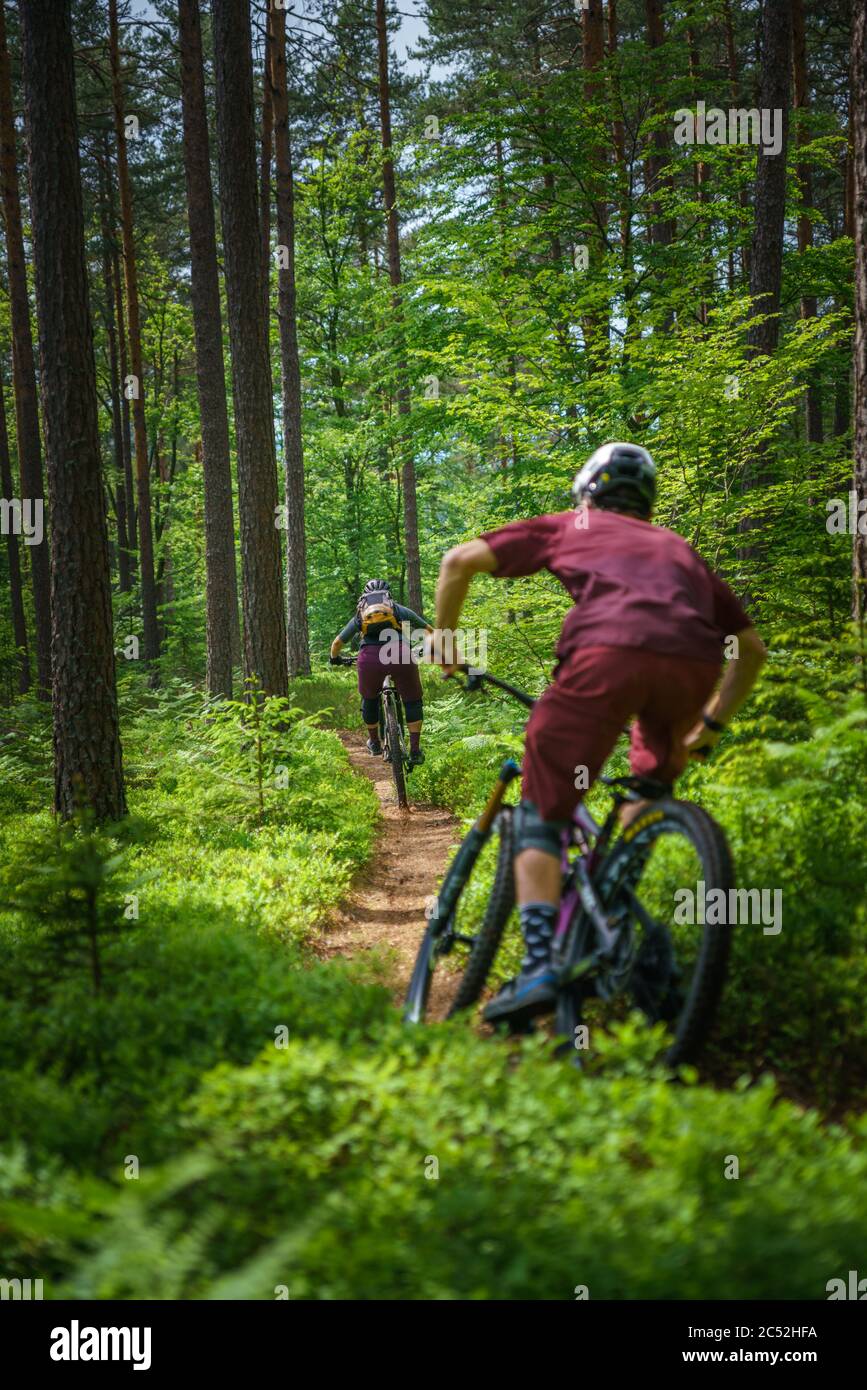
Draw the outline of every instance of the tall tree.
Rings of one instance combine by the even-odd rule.
[[[670,177],[667,172],[668,158],[666,131],[658,120],[652,134],[651,149],[645,164],[647,188],[651,198],[651,241],[667,247],[674,239],[675,228],[672,219],[664,215],[659,193],[671,187]],[[663,0],[645,0],[645,8],[648,46],[655,52],[663,47],[665,40],[663,13]],[[657,104],[657,115],[661,114],[663,107]]]
[[[130,593],[132,585],[129,545],[129,528],[123,439],[122,390],[118,349],[118,325],[116,310],[112,240],[113,234],[110,207],[106,187],[109,175],[104,158],[101,164],[100,213],[105,311],[104,317],[108,347],[109,371],[109,388],[112,424],[112,440],[114,463],[114,500],[117,531],[118,584],[120,594]]]
[[[792,37],[793,105],[798,114],[797,144],[800,149],[808,140],[805,118],[808,107],[808,93],[805,16],[803,0],[792,0]],[[803,159],[798,159],[797,172],[804,208],[797,219],[797,236],[799,253],[804,254],[813,246],[813,223],[806,210],[813,206],[813,183],[811,165]],[[806,395],[806,430],[808,442],[821,443],[824,438],[821,390],[815,378],[808,383]],[[806,320],[817,316],[817,295],[803,293],[800,300],[800,317]]]
[[[400,241],[395,175],[392,148],[391,105],[386,0],[376,0],[376,18],[378,57],[378,83],[383,161],[383,192],[386,215],[387,249],[397,353],[397,400],[399,417],[403,426],[399,443],[403,456],[401,467],[408,594],[409,606],[419,613],[422,607],[422,599],[418,528],[416,473],[409,429],[411,407],[405,352],[401,289],[402,279]]]
[[[221,310],[202,54],[201,24],[198,0],[178,0],[184,147],[190,244],[191,295],[196,347],[196,377],[201,426],[204,488],[206,566],[207,685],[210,695],[232,696],[232,664],[240,642],[229,431],[223,356]]]
[[[750,260],[750,291],[752,302],[752,318],[746,338],[752,354],[769,354],[775,352],[778,343],[786,185],[786,161],[788,138],[792,29],[791,0],[763,0],[760,98],[759,108],[779,115],[781,126],[780,149],[774,154],[760,145],[757,158],[754,223]],[[755,451],[751,466],[745,472],[742,485],[748,491],[762,486],[768,479],[768,448],[762,443]],[[739,525],[743,533],[755,532],[762,525],[757,515],[748,515]],[[740,554],[743,559],[756,559],[763,549],[754,539],[753,543],[742,548]]]
[[[284,456],[287,552],[287,626],[289,675],[294,676],[310,673],[307,603],[306,542],[301,380],[296,309],[294,179],[289,124],[285,13],[282,9],[273,12],[272,61],[271,84],[273,89],[274,132],[277,181],[277,241],[281,249],[278,312],[282,374],[282,419]]]
[[[237,449],[242,564],[245,659],[248,673],[257,678],[264,693],[283,695],[288,689],[285,615],[277,512],[278,498],[273,430],[269,348],[262,282],[263,272],[256,166],[256,146],[249,5],[246,0],[213,0],[212,16],[214,35],[219,178]]]
[[[63,817],[85,808],[101,819],[118,818],[126,813],[115,677],[107,527],[102,483],[92,322],[89,305],[79,155],[70,0],[19,0],[23,39],[23,75],[30,178],[33,243],[48,477],[54,508],[51,531],[52,676],[55,806]]]
[[[18,691],[23,694],[29,690],[31,681],[27,629],[24,609],[18,537],[13,528],[9,526],[6,537],[10,592],[10,602],[13,636],[18,656]],[[5,499],[14,496],[14,487],[10,460],[3,383],[0,379],[0,488]]]
[[[144,659],[151,662],[158,658],[160,646],[155,575],[149,466],[145,409],[143,363],[138,281],[131,186],[128,167],[124,99],[121,70],[117,0],[109,0],[109,45],[123,252],[126,287],[126,301],[129,359],[133,381],[132,407],[138,523],[140,582],[142,610]]]
[[[762,30],[762,60],[759,105],[761,109],[780,114],[782,128],[781,149],[773,154],[760,145],[757,159],[754,225],[751,249],[750,293],[754,301],[754,319],[749,330],[749,346],[756,352],[770,353],[776,349],[779,336],[779,317],[786,187],[786,155],[788,138],[792,27],[791,0],[764,0]]]
[[[852,23],[851,100],[854,113],[853,134],[855,269],[854,406],[854,488],[860,519],[853,543],[853,612],[862,627],[867,621],[867,0],[854,0]]]
[[[15,130],[4,5],[0,4],[0,156],[13,344],[13,374],[20,480],[22,499],[41,500],[46,518],[49,512],[44,490],[38,402],[18,180]],[[51,698],[51,627],[48,541],[30,548],[30,564],[34,604],[37,688],[41,699]]]

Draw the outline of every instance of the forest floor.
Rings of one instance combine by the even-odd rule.
[[[363,734],[342,730],[339,735],[347,750],[354,770],[372,780],[380,802],[381,826],[372,860],[355,879],[348,895],[330,917],[327,928],[317,947],[317,954],[354,956],[377,948],[392,960],[390,975],[396,1003],[403,1001],[426,922],[424,909],[436,894],[451,848],[461,840],[459,820],[441,807],[412,801],[411,777],[408,789],[411,805],[403,810],[398,806],[390,766],[367,751]],[[440,970],[433,977],[428,1019],[443,1019],[458,978]]]

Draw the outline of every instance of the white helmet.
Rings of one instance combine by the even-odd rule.
[[[573,482],[572,497],[576,506],[589,499],[599,506],[614,505],[621,502],[639,514],[649,516],[653,508],[656,492],[656,466],[649,452],[641,446],[626,442],[611,442],[602,446],[593,453],[577,474]]]

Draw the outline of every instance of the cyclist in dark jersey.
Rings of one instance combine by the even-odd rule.
[[[437,591],[436,631],[429,645],[431,656],[450,675],[455,669],[441,634],[455,631],[472,577],[482,571],[502,579],[528,576],[546,568],[561,581],[574,601],[561,630],[554,679],[535,706],[527,726],[518,851],[515,863],[516,887],[526,948],[521,972],[484,1011],[493,1022],[547,1007],[556,995],[550,954],[561,889],[560,834],[613,748],[626,722],[632,718],[631,763],[633,773],[671,783],[683,770],[690,756],[705,756],[750,692],[767,653],[747,614],[729,587],[678,534],[652,524],[656,468],[646,449],[616,442],[596,451],[577,475],[572,489],[576,510],[512,523],[453,549],[443,559]],[[624,807],[624,822],[644,809],[641,803]],[[733,650],[720,684],[724,644]]]
[[[403,702],[410,739],[410,764],[415,767],[425,760],[420,744],[423,715],[422,689],[417,664],[409,639],[413,629],[421,629],[430,634],[433,628],[424,618],[394,601],[387,580],[370,579],[363,589],[356,612],[331,644],[330,659],[334,664],[343,646],[357,636],[361,638],[357,664],[358,687],[362,700],[362,716],[368,731],[367,749],[373,756],[383,753],[379,735],[380,695],[386,676],[390,675]]]

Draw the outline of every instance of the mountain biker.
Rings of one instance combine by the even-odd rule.
[[[525,952],[520,972],[484,1011],[489,1021],[516,1020],[544,1010],[556,997],[551,952],[561,890],[561,832],[612,750],[627,720],[636,717],[631,732],[631,772],[671,784],[692,756],[706,756],[753,687],[767,652],[740,601],[681,536],[650,522],[656,493],[656,465],[641,446],[615,441],[596,450],[574,478],[572,494],[575,510],[513,522],[450,550],[443,559],[437,588],[436,631],[428,645],[431,659],[443,665],[445,676],[457,669],[443,645],[442,633],[456,630],[470,582],[479,571],[501,578],[519,578],[547,568],[566,587],[574,602],[561,629],[554,680],[538,700],[527,725],[515,874]],[[734,651],[719,685],[725,639]],[[648,803],[623,806],[624,825]]]
[[[331,644],[330,661],[336,665],[343,645],[357,635],[361,637],[357,666],[358,686],[362,701],[362,716],[368,731],[367,750],[376,757],[383,753],[379,735],[380,695],[386,676],[390,675],[403,702],[410,739],[410,766],[417,766],[425,761],[420,742],[423,714],[423,701],[420,677],[408,638],[410,629],[423,629],[429,635],[433,630],[424,618],[394,601],[388,581],[373,578],[365,584],[354,615]]]

